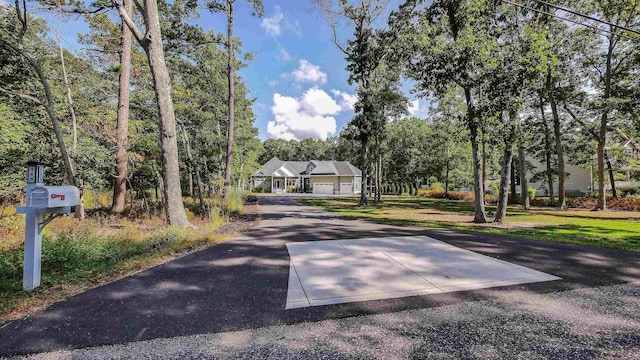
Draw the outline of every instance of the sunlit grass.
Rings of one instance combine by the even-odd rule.
[[[473,224],[473,204],[469,202],[434,199],[388,197],[380,204],[372,203],[366,207],[358,207],[356,199],[302,199],[305,204],[317,206],[342,215],[386,223],[431,227],[449,228],[459,230],[506,235],[530,239],[606,247],[629,250],[640,251],[640,212],[596,212],[585,210],[572,210],[536,209],[525,211],[510,206],[505,224]],[[495,207],[488,206],[487,211],[495,212]]]

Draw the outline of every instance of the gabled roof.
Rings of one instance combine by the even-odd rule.
[[[275,157],[262,166],[259,170],[254,173],[254,176],[290,176],[313,175],[325,175],[348,176],[361,176],[361,171],[347,161],[320,161],[316,160],[304,161],[282,161]],[[314,166],[308,175],[307,169],[310,163]]]

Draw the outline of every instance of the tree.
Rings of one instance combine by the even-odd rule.
[[[391,18],[392,28],[402,34],[397,44],[400,48],[393,53],[406,55],[403,60],[409,77],[417,82],[416,88],[423,96],[444,94],[452,87],[460,88],[464,95],[466,108],[465,120],[472,146],[472,159],[474,174],[474,223],[487,223],[484,201],[484,186],[482,178],[479,133],[482,124],[477,105],[479,98],[478,90],[484,76],[497,65],[489,50],[497,46],[496,41],[490,32],[495,11],[493,2],[441,0],[433,1],[430,5],[420,8],[425,2],[421,0],[407,0]]]
[[[639,24],[640,12],[640,2],[636,1],[595,0],[591,2],[595,13],[603,20],[609,23],[606,27],[607,33],[594,38],[587,51],[599,51],[595,58],[584,52],[585,74],[591,81],[597,92],[592,99],[592,107],[599,112],[597,147],[597,165],[598,199],[596,210],[606,210],[605,170],[607,134],[611,123],[619,115],[621,109],[628,100],[623,96],[627,94],[628,84],[632,82],[636,75],[638,50],[633,39],[620,33],[617,26],[632,28]]]
[[[348,84],[357,84],[357,90],[358,100],[354,107],[355,114],[350,123],[357,132],[357,136],[361,147],[362,191],[360,196],[359,205],[363,206],[367,205],[367,193],[369,165],[369,151],[370,141],[384,126],[383,119],[376,114],[381,110],[375,100],[374,89],[372,85],[372,77],[375,71],[382,62],[386,48],[380,41],[381,33],[374,28],[374,24],[386,7],[388,1],[380,0],[360,0],[352,4],[346,0],[341,0],[338,5],[332,4],[330,0],[314,0],[319,11],[323,13],[332,30],[334,42],[338,49],[345,54],[347,62],[347,70],[350,74]],[[339,42],[337,34],[339,24],[346,21],[353,29],[353,38],[347,42],[345,46]]]
[[[113,184],[113,199],[111,211],[118,214],[124,212],[126,201],[126,189],[128,158],[127,147],[128,149],[129,105],[132,44],[131,31],[125,22],[122,20],[121,31],[122,31],[121,40],[119,78],[118,106],[117,111],[117,133],[116,150],[115,154],[117,166],[117,172]],[[123,0],[124,11],[129,14],[133,14],[133,0]]]
[[[235,53],[233,41],[234,19],[234,8],[235,0],[215,1],[209,1],[208,6],[211,10],[224,12],[227,18],[227,37],[226,42],[228,65],[228,113],[227,136],[227,146],[224,187],[224,198],[228,199],[231,186],[231,179],[233,152],[235,100],[234,96],[235,74],[234,66],[235,58]],[[248,0],[253,7],[254,11],[253,15],[257,15],[258,17],[262,17],[264,9],[261,0]]]
[[[3,56],[14,57],[10,59],[3,59],[3,62],[15,63],[22,63],[31,69],[36,74],[29,74],[36,76],[42,88],[35,96],[20,91],[20,84],[14,83],[21,80],[15,77],[0,87],[0,92],[11,97],[15,97],[32,102],[43,107],[46,111],[53,127],[65,168],[68,183],[73,186],[77,185],[71,160],[55,110],[55,101],[51,87],[42,64],[42,49],[37,46],[42,44],[43,26],[27,14],[26,0],[15,0],[15,5],[13,9],[9,7],[0,8],[0,11],[15,11],[16,17],[13,24],[3,21],[4,33],[12,35],[8,37],[4,36],[0,37],[0,46]],[[30,48],[31,42],[25,45],[25,37],[36,40],[34,44],[35,48]],[[36,23],[36,28],[32,29],[29,25],[32,21]],[[14,85],[17,89],[10,89],[3,86]],[[2,19],[8,18],[3,14]]]
[[[157,104],[159,119],[158,123],[161,148],[164,190],[163,198],[168,224],[183,227],[190,226],[185,211],[182,199],[178,158],[177,135],[176,121],[171,91],[171,81],[165,61],[158,5],[157,0],[147,0],[138,8],[142,15],[145,28],[144,33],[140,30],[123,4],[117,0],[112,0],[113,5],[117,8],[119,15],[131,31],[134,37],[146,53],[153,78],[155,96]]]

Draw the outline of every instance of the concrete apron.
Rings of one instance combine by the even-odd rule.
[[[556,280],[561,278],[470,251],[424,236],[349,239],[286,244],[291,259],[290,264],[286,309],[423,295]]]

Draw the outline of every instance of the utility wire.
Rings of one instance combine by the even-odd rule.
[[[595,26],[577,21],[572,19],[560,16],[541,10],[537,9],[515,2],[508,0],[500,0],[503,2],[512,5],[516,6],[536,12],[553,17],[566,21],[595,30],[595,31],[611,35],[616,36],[624,37],[631,40],[638,40],[635,38],[627,35],[614,32],[599,28]]]
[[[534,1],[563,11],[571,14],[586,18],[587,19],[602,23],[610,26],[618,28],[622,30],[634,33],[640,35],[640,31],[638,31],[619,25],[612,23],[611,22],[594,17],[560,6],[552,4],[542,0],[532,0]]]

